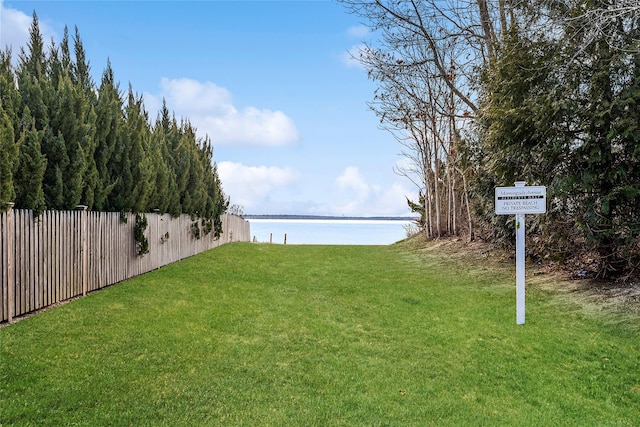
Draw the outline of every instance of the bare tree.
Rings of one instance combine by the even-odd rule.
[[[370,78],[381,83],[369,107],[380,117],[381,127],[391,131],[402,146],[402,153],[407,161],[397,172],[407,177],[424,192],[425,228],[429,237],[441,237],[445,232],[456,234],[459,229],[461,200],[466,200],[467,218],[470,218],[464,173],[455,163],[456,144],[460,144],[460,133],[478,110],[479,96],[474,88],[478,87],[480,71],[488,66],[494,53],[496,38],[507,21],[503,0],[497,3],[486,0],[459,0],[398,1],[394,2],[343,0],[347,9],[363,18],[378,38],[376,44],[367,43],[356,58],[366,69]],[[468,229],[471,236],[472,228],[469,221]],[[462,189],[457,183],[462,179]]]
[[[621,27],[628,31],[632,28],[640,25],[640,2],[636,0],[614,0],[600,1],[590,5],[580,0],[540,0],[536,13],[538,17],[547,17],[539,21],[546,27],[548,33],[550,29],[556,30],[561,27],[564,31],[568,29],[574,33],[565,34],[569,38],[580,37],[581,41],[576,52],[576,56],[597,40],[606,40],[610,48],[629,51],[631,43],[627,40],[618,39],[616,28]],[[631,48],[635,52],[640,51],[640,39],[634,39],[635,47]]]

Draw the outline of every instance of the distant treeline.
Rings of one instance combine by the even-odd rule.
[[[40,32],[38,19],[34,11],[27,48],[20,51],[14,67],[10,48],[0,51],[0,212],[6,210],[12,201],[16,208],[33,209],[37,214],[45,210],[70,210],[81,204],[98,211],[143,212],[157,211],[174,215],[185,213],[202,219],[219,232],[220,216],[228,208],[228,198],[224,195],[213,158],[213,150],[210,140],[196,138],[196,131],[188,120],[177,121],[164,103],[154,123],[150,120],[141,96],[135,93],[130,84],[125,94],[121,91],[109,61],[97,86],[94,82],[77,27],[73,39],[73,56],[67,27],[60,45],[53,43],[46,49]]]
[[[266,219],[289,220],[377,220],[400,221],[415,221],[419,218],[415,217],[391,216],[338,216],[306,215],[297,215],[282,214],[278,215],[243,215],[247,219]]]

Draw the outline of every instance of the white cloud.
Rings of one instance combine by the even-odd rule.
[[[350,68],[360,68],[365,69],[359,59],[360,58],[367,54],[366,50],[366,46],[363,44],[358,44],[353,46],[348,50],[344,52],[341,58],[343,64]]]
[[[31,17],[18,10],[4,7],[4,2],[0,0],[0,40],[3,42],[1,48],[3,49],[7,46],[13,46],[14,53],[18,47],[26,45],[29,38],[29,30],[31,22]]]
[[[357,167],[351,166],[344,169],[328,188],[318,192],[309,186],[300,173],[290,168],[259,166],[248,166],[240,163],[225,161],[218,164],[218,171],[225,193],[230,196],[231,203],[242,206],[245,213],[260,214],[303,214],[347,216],[403,216],[411,214],[407,206],[406,197],[416,199],[416,191],[407,188],[407,184],[401,181],[395,181],[384,187],[369,183]]]
[[[299,178],[299,174],[291,168],[287,168],[260,166],[248,166],[234,162],[224,161],[217,164],[218,172],[224,191],[231,198],[231,203],[243,206],[245,211],[254,210],[261,205],[261,203],[268,199],[271,192],[276,189],[288,186],[296,182]]]
[[[381,214],[379,215],[409,215],[410,211],[406,201],[407,197],[411,200],[417,201],[417,193],[415,189],[410,189],[400,182],[395,182],[388,188],[387,188],[376,195],[375,206],[375,210]]]
[[[406,197],[415,198],[416,191],[409,189],[403,184],[399,182],[392,183],[390,187],[384,188],[379,185],[370,184],[356,166],[348,166],[335,180],[337,188],[335,202],[327,208],[327,213],[338,215],[377,216],[392,216],[409,214],[406,202]]]
[[[215,144],[230,144],[264,146],[281,146],[296,142],[299,138],[297,129],[292,119],[281,111],[275,111],[268,109],[260,109],[250,106],[239,110],[233,105],[232,95],[230,91],[211,82],[201,82],[186,78],[178,79],[163,78],[160,83],[160,93],[156,95],[144,94],[145,104],[152,117],[161,105],[161,99],[165,97],[169,111],[175,112],[176,116],[187,118],[197,129],[200,135],[207,134]]]
[[[7,47],[11,47],[13,60],[16,61],[21,48],[27,49],[27,45],[29,40],[29,32],[32,21],[32,16],[15,9],[5,7],[3,0],[0,0],[0,49],[4,50]],[[46,47],[48,47],[52,38],[55,38],[55,32],[45,23],[39,19],[39,29]]]
[[[347,35],[354,38],[358,38],[360,39],[365,37],[369,35],[370,34],[370,30],[367,26],[363,25],[358,25],[356,26],[352,26],[347,29]]]
[[[345,169],[341,175],[336,178],[336,183],[340,189],[352,190],[356,194],[356,199],[362,201],[366,200],[373,189],[367,182],[356,166],[350,166]]]
[[[210,82],[201,83],[197,81],[185,78],[179,79],[174,79],[162,78],[160,83],[161,93],[171,105],[175,109],[179,111],[187,110],[194,113],[209,114],[219,116],[231,115],[237,113],[232,104],[232,97],[230,92],[226,89],[218,86],[214,83]]]
[[[359,60],[364,55],[366,55],[366,46],[363,42],[358,44],[354,45],[341,55],[341,62],[349,68],[364,68]],[[371,33],[370,29],[364,25],[350,26],[346,32],[349,37],[361,40],[370,35]]]

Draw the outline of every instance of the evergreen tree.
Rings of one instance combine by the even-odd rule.
[[[20,124],[19,116],[21,101],[21,96],[18,90],[16,78],[13,68],[12,61],[12,55],[11,50],[0,51],[0,102],[13,127],[14,138],[18,138],[20,131],[19,122]]]
[[[47,98],[51,91],[47,77],[47,61],[37,16],[34,11],[30,32],[30,39],[27,45],[27,52],[22,48],[19,57],[17,75],[18,90],[20,95],[20,106],[17,110],[22,113],[18,121],[19,148],[20,152],[18,170],[14,176],[14,186],[16,193],[16,206],[21,208],[32,209],[38,214],[44,210],[45,204],[43,185],[44,172],[47,164],[46,157],[42,154],[41,147],[49,125],[49,116],[47,104]]]
[[[81,203],[92,209],[94,203],[95,193],[98,183],[99,175],[95,159],[96,141],[96,119],[95,106],[97,102],[95,94],[95,85],[90,74],[90,66],[87,62],[83,44],[77,27],[75,28],[74,45],[75,61],[71,78],[74,84],[75,92],[75,113],[78,119],[77,137],[83,151],[85,168],[83,176],[83,189]]]
[[[130,158],[131,172],[133,183],[130,202],[131,208],[134,212],[145,212],[150,210],[149,203],[149,196],[152,190],[152,184],[155,180],[153,167],[149,153],[149,132],[148,117],[144,107],[142,97],[134,95],[132,87],[129,87],[128,102],[125,108],[125,113],[127,118],[124,138],[128,141],[129,149],[128,157]]]
[[[43,141],[41,149],[43,154],[47,159],[47,165],[43,179],[43,188],[45,195],[45,201],[48,208],[54,210],[60,210],[69,208],[65,203],[65,189],[63,172],[67,172],[69,165],[69,158],[67,155],[67,150],[64,139],[60,133],[54,134],[52,128],[47,128],[44,133]]]
[[[13,178],[14,172],[17,168],[19,157],[18,147],[15,142],[13,124],[3,107],[2,101],[0,98],[0,213],[5,211],[10,203],[14,201],[15,197],[14,182]]]
[[[14,178],[19,162],[18,154],[19,155],[16,135],[19,130],[19,122],[18,111],[20,104],[20,95],[18,92],[11,62],[11,50],[5,51],[0,51],[0,212],[4,212],[7,208],[7,204],[15,201]]]
[[[75,63],[73,67],[73,71],[71,74],[74,85],[87,93],[92,93],[94,88],[94,83],[90,74],[90,65],[86,59],[86,55],[81,37],[77,25],[75,28],[75,33],[73,41],[74,43]]]
[[[51,127],[56,138],[51,140],[52,148],[61,149],[60,154],[51,153],[55,156],[57,168],[61,171],[64,178],[63,182],[62,209],[74,209],[81,201],[85,183],[84,178],[87,167],[85,151],[82,143],[85,136],[82,107],[78,105],[82,102],[75,89],[69,75],[65,75],[60,81],[57,92],[56,104],[52,106],[53,116],[51,120]],[[58,172],[52,167],[52,178]],[[56,186],[57,182],[53,181],[49,185]]]
[[[44,132],[43,140],[41,149],[43,154],[47,159],[47,166],[43,180],[43,187],[45,194],[45,200],[49,209],[66,209],[70,207],[65,205],[65,189],[63,173],[66,173],[69,167],[69,159],[64,139],[60,132],[54,134],[54,130],[49,127]]]
[[[179,130],[176,121],[172,117],[166,105],[166,101],[163,98],[163,104],[152,131],[151,142],[151,155],[155,169],[155,173],[156,180],[154,185],[155,189],[150,200],[150,207],[159,209],[163,213],[167,212],[174,216],[179,215],[182,211],[180,204],[180,196],[177,190],[175,163],[173,152],[174,142],[179,139]]]
[[[204,214],[206,203],[206,191],[204,177],[204,170],[201,158],[201,152],[198,148],[198,143],[196,137],[196,131],[187,120],[184,125],[183,134],[183,144],[188,156],[185,186],[183,194],[182,204],[183,212],[193,215],[200,216]]]
[[[109,211],[124,212],[132,210],[132,204],[130,200],[130,196],[134,185],[131,170],[131,162],[128,156],[128,150],[126,144],[126,139],[120,136],[117,141],[112,159],[109,165],[109,170],[108,174],[114,179],[112,191],[108,194],[105,206],[105,210]]]
[[[407,202],[408,206],[413,213],[418,213],[420,216],[415,221],[419,228],[419,229],[424,230],[427,226],[426,210],[425,207],[426,206],[425,199],[425,195],[423,191],[420,191],[418,197],[418,201],[417,203],[407,198]]]
[[[182,210],[180,202],[181,195],[178,182],[178,171],[176,159],[177,150],[180,144],[180,131],[176,119],[170,115],[170,113],[166,106],[166,102],[163,98],[163,104],[160,115],[160,120],[161,128],[164,133],[164,142],[162,145],[162,155],[167,169],[168,177],[166,193],[167,212],[173,216],[177,216],[181,214]]]
[[[106,204],[106,209],[110,211],[126,212],[132,210],[132,203],[130,199],[133,189],[134,184],[131,169],[131,160],[129,156],[129,141],[126,135],[127,131],[125,128],[126,124],[126,117],[124,117],[123,125],[123,129],[116,135],[111,158],[108,164],[108,170],[107,174],[113,181],[113,186],[112,191],[108,193]]]
[[[62,42],[58,48],[53,41],[49,50],[48,65],[48,77],[51,83],[50,85],[54,92],[50,95],[54,96],[62,77],[70,73],[70,57],[68,41],[68,32],[67,27],[65,27]],[[47,102],[51,102],[51,97],[49,97]]]
[[[29,32],[30,39],[27,45],[28,53],[22,49],[19,57],[20,61],[21,72],[24,72],[29,74],[39,81],[43,81],[46,70],[46,57],[42,35],[40,31],[38,18],[34,10],[32,21]]]
[[[166,142],[163,130],[156,122],[156,126],[152,131],[150,137],[150,153],[151,161],[154,166],[155,174],[155,182],[152,183],[153,190],[149,197],[149,205],[151,209],[158,209],[160,213],[167,213],[169,204],[169,194],[168,196],[169,186],[170,172],[167,164],[163,156],[163,149]]]
[[[217,174],[213,161],[213,149],[210,141],[207,136],[202,143],[199,150],[199,158],[203,172],[203,186],[202,190],[203,206],[201,215],[205,218],[213,218],[215,215],[215,204],[214,199],[215,195],[213,189],[216,184],[215,180],[216,172]]]
[[[213,177],[209,191],[209,194],[212,194],[213,212],[213,220],[214,224],[213,229],[216,237],[219,237],[223,231],[222,227],[221,216],[228,210],[229,204],[229,198],[224,194],[222,185],[217,170],[217,165],[214,165],[212,173]]]
[[[224,194],[222,186],[217,170],[217,166],[213,160],[213,148],[207,136],[199,147],[199,161],[202,168],[204,177],[203,180],[204,185],[201,191],[204,202],[204,209],[200,215],[202,218],[204,233],[214,232],[214,237],[219,237],[223,230],[222,229],[221,215],[227,212],[229,205],[229,198]]]
[[[44,46],[37,16],[34,11],[32,23],[30,29],[30,40],[27,45],[28,52],[25,52],[22,48],[19,56],[18,85],[21,96],[21,105],[19,111],[24,111],[25,106],[28,106],[32,116],[35,120],[36,130],[43,130],[47,127],[49,118],[48,116],[45,96],[47,92],[46,83],[46,74],[47,62],[44,50]]]
[[[187,194],[188,188],[188,183],[191,165],[191,156],[189,150],[189,146],[191,142],[190,136],[186,134],[184,120],[179,129],[177,145],[175,145],[172,153],[174,161],[177,190],[179,196],[180,210],[181,213],[191,213],[186,210],[190,208],[190,195]],[[187,206],[185,206],[185,201],[188,201]]]
[[[523,38],[515,25],[500,45],[498,55],[486,76],[484,88],[486,92],[484,107],[479,122],[484,126],[486,138],[484,148],[491,155],[486,158],[487,168],[495,174],[497,183],[508,186],[519,180],[535,183],[547,180],[563,150],[547,144],[549,140],[539,120],[548,115],[546,99],[548,95],[549,79],[549,70],[548,66],[551,50],[547,50],[543,43],[536,43]]]
[[[64,196],[64,182],[63,173],[67,170],[69,163],[65,142],[59,123],[64,118],[60,111],[60,101],[58,92],[69,72],[68,66],[61,58],[68,54],[68,37],[66,29],[60,48],[52,44],[48,61],[48,81],[46,85],[45,103],[47,107],[48,122],[43,135],[43,140],[41,145],[42,153],[47,159],[47,165],[43,180],[43,190],[47,207],[54,210],[65,209]]]
[[[575,116],[580,133],[577,137],[567,180],[573,215],[588,244],[598,253],[601,263],[597,276],[602,277],[621,275],[640,260],[640,250],[634,244],[640,236],[640,217],[637,210],[640,205],[640,136],[638,109],[640,102],[640,53],[636,50],[620,50],[611,48],[608,37],[631,40],[640,38],[640,27],[636,26],[629,32],[619,25],[620,33],[597,38],[584,49],[584,58],[572,64],[566,76],[576,101]]]
[[[126,119],[114,150],[113,160],[110,170],[111,176],[117,178],[109,199],[109,207],[118,211],[146,212],[150,209],[148,205],[149,196],[152,189],[151,184],[155,178],[152,173],[152,167],[148,149],[149,141],[149,131],[147,115],[144,109],[142,99],[134,94],[131,85],[128,92],[128,99],[124,114]]]
[[[15,200],[16,208],[23,209],[32,209],[37,216],[45,210],[45,205],[44,194],[42,184],[44,173],[46,166],[46,158],[41,154],[40,145],[43,131],[37,130],[34,119],[32,118],[28,107],[26,107],[22,115],[24,125],[18,143],[20,152],[18,170],[14,178],[14,185],[16,196]]]
[[[95,210],[103,210],[107,208],[107,200],[115,186],[117,177],[112,175],[110,164],[113,160],[117,143],[124,121],[122,100],[120,96],[118,85],[115,81],[110,62],[109,60],[102,76],[101,84],[98,90],[98,99],[96,109],[96,146],[94,157],[96,165],[97,175],[94,204]]]
[[[18,82],[19,92],[21,96],[21,100],[20,111],[24,111],[24,107],[28,107],[31,112],[31,116],[35,121],[36,129],[43,130],[48,126],[49,119],[47,106],[45,102],[45,90],[41,85],[45,82],[40,80],[34,75],[22,68],[18,73]]]
[[[476,152],[477,170],[472,186],[475,194],[481,196],[476,202],[476,216],[493,231],[493,238],[510,243],[514,242],[515,226],[511,218],[494,214],[494,187],[499,186],[511,186],[517,181],[524,181],[531,185],[544,185],[548,187],[548,200],[555,200],[558,183],[567,169],[567,157],[570,141],[562,131],[555,132],[564,120],[562,108],[558,108],[556,88],[559,84],[550,65],[555,48],[544,40],[529,40],[515,23],[496,46],[495,52],[496,56],[483,76],[483,99],[478,120],[480,144]],[[547,223],[550,231],[554,231],[553,240],[563,239],[555,232],[567,230],[563,228],[558,229],[555,224],[561,204],[552,204],[547,215],[531,217],[530,228]],[[537,248],[529,252],[539,251],[546,254],[547,248]]]
[[[167,212],[176,217],[182,213],[182,209],[180,203],[180,194],[178,184],[178,171],[176,166],[175,153],[172,147],[173,146],[172,141],[178,138],[179,131],[176,123],[174,119],[166,138],[163,148],[163,158],[167,167],[168,172],[167,201]]]

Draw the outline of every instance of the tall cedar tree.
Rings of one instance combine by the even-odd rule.
[[[66,26],[60,48],[53,45],[50,50],[48,74],[49,80],[47,87],[46,102],[49,109],[49,125],[45,130],[42,145],[42,152],[47,158],[47,166],[45,172],[43,186],[45,194],[45,201],[48,209],[64,209],[64,182],[63,175],[69,165],[69,160],[63,135],[61,133],[61,121],[65,119],[60,112],[58,91],[63,80],[68,77],[70,62],[68,39],[68,34]]]
[[[46,158],[41,154],[40,144],[43,132],[36,129],[35,119],[31,117],[28,105],[23,112],[23,128],[18,143],[20,151],[19,156],[19,171],[14,180],[14,185],[16,196],[15,202],[18,207],[33,210],[37,216],[45,210],[45,203],[42,182],[46,165]]]
[[[110,61],[107,61],[107,65],[103,73],[101,82],[98,92],[98,97],[96,109],[96,145],[94,156],[98,177],[94,194],[94,209],[101,211],[107,208],[107,202],[116,184],[117,175],[113,175],[110,165],[113,160],[118,139],[124,123],[123,104],[118,85],[115,81]]]
[[[163,214],[168,211],[169,201],[168,193],[170,176],[170,171],[163,155],[163,147],[165,143],[165,136],[163,130],[157,126],[158,122],[153,129],[150,136],[150,153],[151,161],[154,166],[155,172],[155,182],[151,184],[155,190],[149,196],[149,205],[152,209],[157,210]]]
[[[75,27],[74,44],[75,61],[73,71],[71,75],[76,93],[75,111],[79,118],[77,138],[83,150],[84,158],[83,190],[81,199],[81,203],[92,209],[93,207],[98,178],[98,173],[95,159],[96,141],[96,120],[95,105],[97,101],[95,94],[95,87],[90,74],[90,66],[87,62],[83,44],[77,27]]]
[[[0,51],[0,101],[13,126],[14,138],[18,138],[20,130],[19,123],[19,113],[21,110],[21,96],[17,88],[16,76],[13,69],[12,62],[12,52],[9,50],[5,51]]]
[[[85,136],[85,131],[83,125],[83,107],[79,105],[82,101],[77,92],[69,75],[61,79],[57,93],[57,101],[54,108],[55,116],[52,120],[54,129],[64,145],[68,158],[67,166],[62,172],[64,177],[63,190],[63,209],[74,209],[81,201],[85,183],[84,178],[87,166],[83,140]]]
[[[15,78],[11,64],[11,54],[9,50],[7,53],[0,52],[0,212],[4,212],[8,207],[8,203],[15,201],[14,179],[14,175],[17,171],[19,154],[16,137],[18,121],[17,110],[20,104],[20,96],[16,88],[15,82]]]
[[[148,203],[149,196],[152,191],[152,183],[155,181],[154,170],[149,153],[150,135],[148,123],[148,117],[144,107],[142,98],[133,94],[133,88],[129,87],[128,102],[125,108],[126,121],[123,139],[128,146],[128,157],[130,160],[132,183],[127,209],[136,212],[145,212],[151,210]]]
[[[2,106],[2,101],[0,98],[0,212],[4,212],[8,208],[8,204],[14,200],[16,195],[14,188],[14,182],[13,178],[15,169],[17,169],[19,152],[14,136],[13,124],[8,115]]]
[[[175,150],[178,146],[179,134],[179,129],[175,117],[171,116],[169,110],[167,109],[165,100],[163,98],[163,104],[160,117],[161,128],[164,135],[162,147],[162,156],[167,169],[168,180],[166,190],[167,197],[166,202],[167,206],[166,211],[175,217],[181,213],[180,200],[180,195],[178,187],[176,162],[174,156]]]

